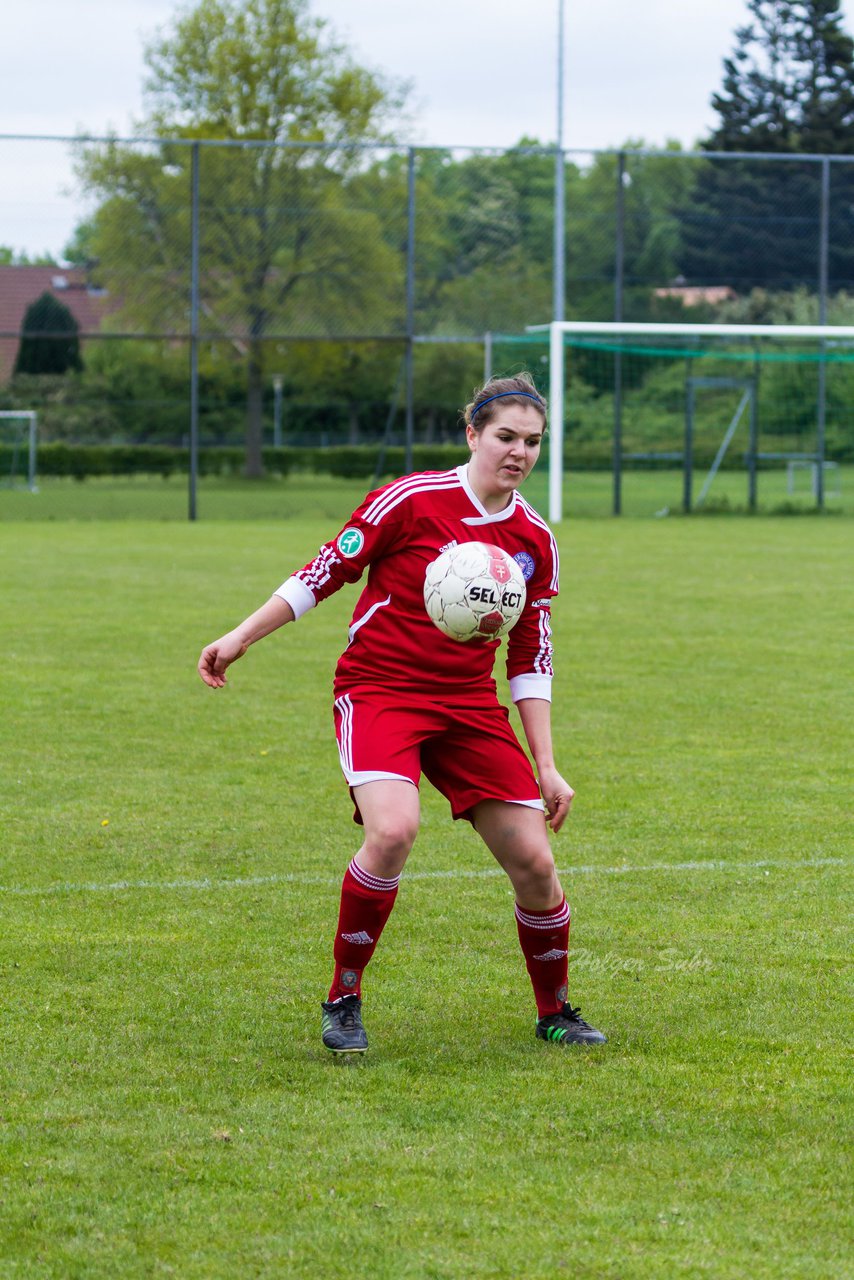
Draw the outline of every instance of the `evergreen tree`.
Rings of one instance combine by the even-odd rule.
[[[14,367],[14,374],[62,374],[71,369],[78,371],[83,369],[78,333],[78,324],[68,307],[46,290],[26,311],[23,324],[23,331]]]
[[[851,154],[854,144],[854,41],[843,31],[839,0],[747,0],[751,21],[736,31],[736,50],[725,61],[722,89],[711,99],[720,123],[704,144],[704,150],[796,154]],[[819,270],[820,168],[816,162],[709,160],[700,173],[691,208],[683,211],[682,274],[700,284],[728,283],[741,293],[754,287],[789,288],[803,284],[816,288]],[[829,271],[834,287],[844,287],[854,279],[851,207],[854,196],[854,168],[838,165],[832,170]]]
[[[796,151],[791,55],[796,37],[796,4],[777,0],[748,0],[748,8],[754,21],[736,30],[736,47],[732,56],[724,60],[724,78],[721,91],[712,96],[712,105],[720,117],[718,126],[704,145],[706,150],[718,151],[789,152]]]
[[[806,153],[851,155],[854,147],[854,39],[842,30],[839,0],[806,0],[799,6],[803,20],[794,33],[794,58],[801,71],[798,89],[800,108],[797,139],[798,149]]]

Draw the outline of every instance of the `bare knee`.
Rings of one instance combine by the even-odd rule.
[[[399,874],[413,845],[418,827],[417,820],[405,814],[390,813],[374,819],[365,827],[365,842],[358,858],[364,869],[374,874],[393,876]]]
[[[479,833],[511,880],[520,906],[533,910],[548,910],[560,904],[563,894],[556,872],[543,814],[532,808],[485,800],[475,809],[475,823]]]
[[[546,910],[559,904],[563,896],[550,849],[547,845],[545,849],[533,851],[526,857],[505,867],[513,885],[517,900],[521,906],[534,910]]]

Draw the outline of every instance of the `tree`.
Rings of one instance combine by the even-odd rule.
[[[842,30],[839,0],[811,0],[803,6],[807,19],[796,32],[795,54],[804,71],[802,86],[802,110],[798,142],[800,151],[822,154],[850,154],[854,138],[854,40]]]
[[[717,127],[703,145],[706,151],[741,151],[786,154],[851,154],[854,143],[854,42],[841,28],[840,0],[747,0],[751,21],[736,31],[736,50],[725,60],[723,85],[711,101],[720,119]],[[816,283],[818,272],[820,197],[820,170],[816,162],[709,160],[701,172],[691,204],[682,207],[683,238],[682,274],[702,284],[728,283],[741,292],[757,286],[794,287]],[[830,275],[838,285],[854,280],[854,252],[851,245],[851,207],[854,196],[854,169],[838,165],[832,170]]]
[[[85,236],[86,249],[99,261],[99,277],[125,305],[115,322],[186,333],[189,285],[190,213],[189,198],[190,148],[168,139],[234,140],[249,144],[243,148],[203,147],[200,154],[201,313],[206,337],[224,339],[245,363],[247,395],[246,468],[248,475],[261,475],[262,406],[267,342],[275,336],[383,331],[390,314],[389,278],[397,272],[396,257],[383,240],[376,211],[352,200],[363,159],[360,151],[341,144],[382,140],[382,124],[402,104],[403,92],[356,64],[326,32],[326,23],[309,16],[307,0],[203,0],[148,47],[147,116],[139,131],[163,140],[155,150],[117,145],[84,149],[78,166],[85,185],[103,199]]]
[[[24,251],[17,251],[10,246],[0,244],[0,265],[29,266],[58,266],[56,259],[48,253],[38,254],[34,256],[29,255]]]
[[[63,374],[70,369],[80,371],[83,367],[80,351],[77,322],[69,309],[49,291],[45,292],[28,307],[24,318],[22,335],[14,367],[14,374]]]
[[[62,258],[65,263],[87,269],[95,264],[95,252],[93,242],[95,227],[94,221],[84,220],[76,225],[71,237],[62,250]]]

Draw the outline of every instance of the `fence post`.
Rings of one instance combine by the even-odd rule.
[[[760,364],[757,356],[754,360],[753,381],[753,393],[750,406],[748,456],[748,508],[751,513],[755,513],[757,508],[757,483],[759,434],[758,401],[760,370]]]
[[[406,475],[414,470],[413,448],[414,438],[414,355],[415,309],[415,193],[416,156],[415,148],[410,147],[408,154],[407,213],[406,311],[406,357],[405,452],[404,468]]]
[[[830,159],[824,155],[821,162],[821,194],[819,250],[819,324],[823,325],[827,323],[829,237]],[[826,444],[826,365],[825,361],[826,343],[822,338],[821,355],[818,368],[818,386],[815,497],[817,508],[822,509],[824,505],[824,468]]]
[[[623,318],[623,299],[625,246],[624,225],[625,203],[624,198],[626,163],[625,152],[620,151],[618,155],[616,201],[614,309],[614,320],[620,322]],[[621,515],[622,439],[622,377],[621,354],[618,350],[614,357],[614,414],[613,437],[613,515]]]
[[[188,494],[188,517],[191,522],[197,519],[198,436],[199,384],[198,371],[199,308],[199,173],[200,145],[198,141],[194,141],[191,148],[191,254],[190,343],[190,434]]]
[[[695,389],[692,375],[693,365],[690,356],[686,362],[686,406],[683,463],[683,510],[684,514],[690,514],[692,509],[693,449],[695,394]]]

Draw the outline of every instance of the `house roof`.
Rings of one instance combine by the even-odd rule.
[[[725,285],[706,286],[685,284],[658,288],[654,289],[654,296],[663,298],[668,297],[680,298],[685,307],[695,306],[703,303],[714,304],[735,299],[738,295],[732,287]]]
[[[93,287],[84,268],[62,268],[54,266],[26,266],[0,265],[0,383],[5,382],[12,373],[19,343],[19,338],[27,308],[47,290],[66,305],[77,321],[81,333],[98,332],[104,316],[116,306],[104,291]]]

